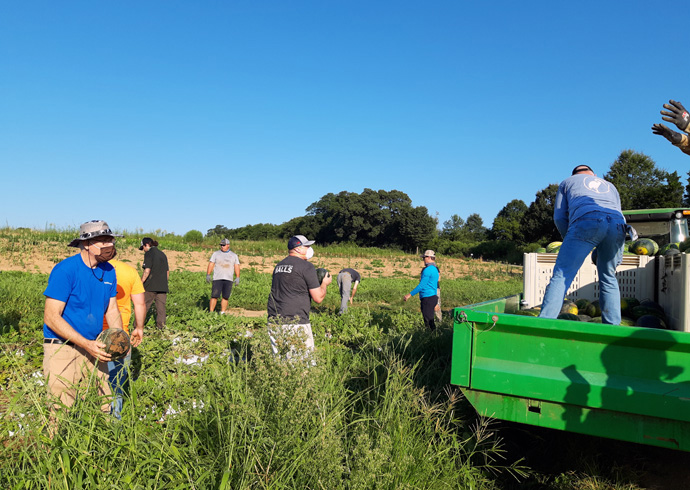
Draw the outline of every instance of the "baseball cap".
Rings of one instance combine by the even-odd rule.
[[[221,246],[228,245],[230,244],[230,241],[226,238],[225,238],[221,240],[220,243]]]
[[[425,257],[434,257],[435,259],[435,252],[432,250],[426,250],[422,256],[422,258]]]
[[[139,250],[143,250],[143,249],[145,245],[149,245],[153,246],[154,242],[154,240],[149,237],[146,237],[142,239],[140,245]]]
[[[70,247],[78,247],[79,242],[103,236],[119,237],[123,237],[123,235],[113,233],[106,221],[101,220],[92,220],[81,225],[79,237],[71,241],[68,245]]]
[[[291,250],[297,247],[302,246],[310,246],[316,242],[308,240],[305,236],[301,235],[297,235],[290,238],[288,242],[288,250]]]
[[[593,170],[587,165],[577,165],[573,170],[571,175],[575,175],[577,173],[585,171],[589,171],[593,172]]]

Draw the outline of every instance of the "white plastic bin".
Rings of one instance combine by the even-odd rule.
[[[631,255],[624,255],[621,263],[616,272],[622,297],[633,297],[639,300],[654,299],[662,306],[666,314],[669,328],[690,333],[690,289],[687,282],[690,277],[690,261],[686,253],[668,257],[655,257]],[[557,254],[530,253],[524,255],[523,281],[525,306],[533,307],[542,304],[545,289],[552,276]],[[592,301],[599,298],[598,277],[596,267],[588,255],[566,294],[568,298],[575,301],[582,298]],[[655,296],[655,290],[658,286],[658,291]],[[658,260],[658,269],[655,268]]]

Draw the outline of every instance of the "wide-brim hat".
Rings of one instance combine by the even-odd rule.
[[[92,220],[81,225],[79,237],[71,241],[68,245],[70,247],[78,247],[80,242],[104,236],[117,237],[122,237],[124,236],[113,232],[105,221],[101,220]]]
[[[432,250],[426,250],[422,256],[421,256],[422,258],[426,257],[430,257],[435,258],[435,252]]]

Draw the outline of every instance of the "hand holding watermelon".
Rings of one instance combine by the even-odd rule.
[[[106,360],[117,360],[126,356],[131,348],[131,342],[129,337],[123,329],[115,328],[108,328],[100,333],[96,339],[96,342],[100,342],[105,345],[104,351],[109,355],[110,359]],[[99,360],[104,360],[102,355]]]

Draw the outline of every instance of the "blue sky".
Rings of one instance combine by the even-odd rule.
[[[568,176],[575,164],[588,164],[602,176],[623,149],[632,149],[650,155],[660,168],[679,172],[685,185],[690,158],[650,131],[664,102],[675,98],[690,107],[690,67],[686,59],[688,6],[684,3],[622,2],[406,1],[179,1],[61,2],[34,0],[0,4],[0,161],[3,185],[0,194],[0,226],[75,228],[89,219],[105,219],[114,229],[184,233],[194,228],[204,232],[218,224],[232,228],[255,223],[280,223],[305,213],[305,208],[328,192],[360,192],[365,188],[403,191],[442,222],[454,215],[480,214],[488,228],[503,205],[516,198],[529,204],[539,190]]]

